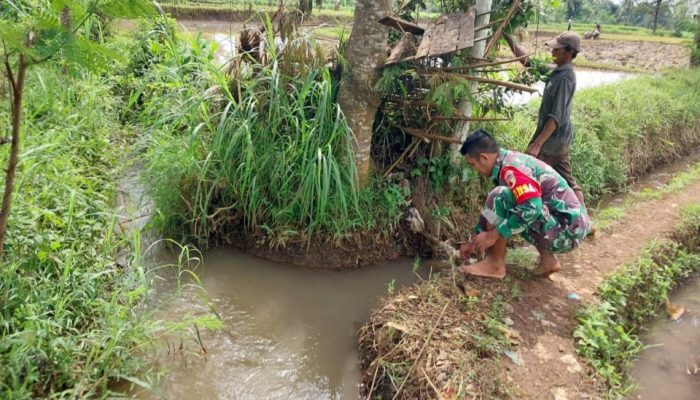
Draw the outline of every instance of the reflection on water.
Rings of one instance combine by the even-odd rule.
[[[636,76],[632,74],[620,72],[597,70],[590,70],[575,68],[576,78],[576,86],[577,92],[583,89],[603,85]],[[532,86],[539,91],[534,93],[519,92],[515,92],[511,94],[508,100],[510,104],[520,105],[525,104],[534,99],[541,97],[545,87],[545,83],[541,81]]]
[[[643,342],[651,347],[642,352],[633,370],[633,377],[640,387],[630,398],[657,400],[656,399],[693,400],[700,398],[700,277],[683,287],[673,298],[672,302],[686,307],[686,313],[677,321],[670,321],[664,313],[651,324],[649,333],[643,338]]]
[[[419,279],[411,270],[410,260],[402,260],[355,271],[328,271],[299,268],[270,262],[222,248],[204,254],[205,264],[201,272],[202,281],[226,327],[219,332],[202,332],[202,341],[208,353],[207,361],[198,356],[164,355],[159,361],[172,371],[161,384],[162,397],[173,399],[357,399],[360,376],[355,336],[357,323],[366,321],[379,296],[387,294],[387,285],[394,280],[397,288]],[[162,317],[174,320],[185,313],[204,314],[206,310],[199,301],[186,298],[170,303]],[[143,393],[136,393],[139,398],[150,397]]]

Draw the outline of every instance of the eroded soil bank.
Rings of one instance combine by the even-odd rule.
[[[602,383],[594,379],[592,371],[578,355],[572,332],[577,325],[576,312],[582,305],[597,302],[596,289],[606,276],[624,264],[636,260],[644,246],[653,240],[669,235],[680,220],[680,211],[686,206],[696,204],[700,191],[700,181],[696,177],[681,190],[630,205],[622,217],[606,231],[587,241],[576,252],[561,258],[563,269],[549,279],[533,278],[528,271],[536,262],[536,253],[521,250],[511,253],[508,277],[498,282],[480,279],[463,280],[449,271],[430,281],[417,284],[380,303],[371,320],[359,333],[359,343],[363,359],[363,387],[365,395],[393,398],[400,391],[398,398],[602,398],[606,389]]]

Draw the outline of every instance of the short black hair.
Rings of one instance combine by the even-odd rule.
[[[469,157],[473,158],[477,157],[479,153],[497,153],[499,150],[499,146],[493,137],[486,131],[480,128],[470,134],[465,140],[460,149],[460,153],[464,156],[468,155]]]
[[[572,59],[574,59],[577,57],[578,51],[572,48],[571,46],[567,45],[565,47],[565,51],[570,52],[572,52]]]

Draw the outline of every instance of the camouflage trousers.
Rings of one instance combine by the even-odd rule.
[[[578,204],[574,205],[581,208],[579,216],[572,221],[566,221],[566,218],[558,218],[557,212],[543,203],[542,214],[529,226],[523,226],[519,234],[527,241],[537,247],[543,248],[552,253],[566,253],[575,249],[586,237],[590,231],[591,225],[586,210]],[[489,193],[479,221],[479,229],[484,231],[499,224],[510,217],[517,204],[515,198],[510,189],[503,186],[498,186]],[[560,207],[573,206],[558,202]]]

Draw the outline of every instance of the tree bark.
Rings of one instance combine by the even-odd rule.
[[[489,23],[491,14],[487,13],[491,10],[492,4],[492,0],[476,0],[476,13],[475,26],[481,26]],[[477,40],[488,35],[491,30],[486,29],[475,32],[474,44],[470,51],[470,56],[477,58],[483,58],[486,42],[486,40]],[[470,125],[469,121],[464,121],[455,132],[455,137],[462,142],[467,138],[470,129]],[[468,100],[461,103],[458,108],[461,114],[467,117],[472,117],[472,108],[471,104]],[[452,144],[452,149],[451,158],[454,163],[461,157],[459,151],[461,144]],[[472,86],[472,91],[475,91],[478,84],[474,83]]]
[[[381,103],[381,96],[373,89],[378,77],[379,68],[383,66],[387,56],[388,46],[388,28],[376,22],[391,11],[391,0],[357,0],[352,31],[348,41],[344,56],[346,61],[338,95],[338,103],[346,118],[349,126],[354,135],[353,146],[354,161],[358,174],[358,182],[361,188],[369,183],[371,171],[371,142],[375,115]]]
[[[662,1],[663,0],[657,0],[656,3],[654,16],[653,25],[653,34],[656,34],[658,19],[658,17]]]
[[[313,4],[313,0],[299,0],[299,10],[303,12],[304,14],[308,16],[312,14]]]
[[[692,67],[700,67],[700,15],[694,15],[695,27],[695,32],[694,36],[695,48],[691,53],[691,59],[690,63]]]
[[[4,255],[4,245],[5,241],[14,185],[16,168],[18,161],[18,157],[20,142],[20,135],[22,104],[26,67],[24,54],[20,54],[17,72],[17,77],[13,78],[12,70],[8,59],[5,60],[5,65],[7,72],[7,77],[11,84],[12,88],[12,133],[10,154],[6,174],[6,179],[0,214],[0,267],[2,266]]]

